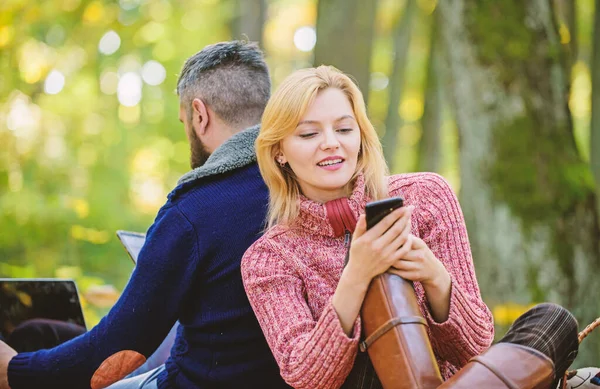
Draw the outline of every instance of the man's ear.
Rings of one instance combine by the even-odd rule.
[[[193,115],[192,120],[192,127],[198,136],[205,135],[208,125],[209,121],[209,117],[207,108],[204,102],[200,98],[195,98],[192,102]]]

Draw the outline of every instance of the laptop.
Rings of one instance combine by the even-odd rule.
[[[116,233],[117,236],[126,250],[133,262],[136,264],[140,252],[145,242],[146,235],[143,233],[134,232],[130,231],[118,230]]]
[[[21,328],[28,323],[33,323],[55,321],[65,323],[68,327],[72,327],[83,332],[87,329],[76,285],[73,280],[63,279],[32,279],[0,278],[0,338],[7,340],[16,328]]]

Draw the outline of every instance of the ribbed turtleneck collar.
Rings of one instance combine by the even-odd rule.
[[[330,201],[324,204],[309,199],[301,194],[299,197],[299,216],[294,225],[304,229],[307,229],[313,233],[333,237],[339,237],[343,235],[346,230],[353,232],[358,218],[360,214],[364,213],[364,207],[368,200],[365,196],[365,185],[362,173],[356,179],[353,186],[353,190],[350,196]]]

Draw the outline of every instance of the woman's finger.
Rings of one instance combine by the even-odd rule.
[[[372,236],[373,240],[377,239],[381,236],[398,220],[406,214],[407,210],[405,206],[400,208],[396,209],[386,216],[374,226],[368,230],[368,234]]]
[[[362,236],[366,231],[366,218],[364,214],[361,214],[358,219],[353,234],[353,241],[358,238]]]
[[[411,228],[410,219],[408,223],[405,227],[401,234],[396,237],[392,242],[388,244],[385,251],[383,255],[387,257],[393,256],[394,252],[395,252],[405,244],[409,234],[410,234]]]
[[[395,274],[407,280],[412,281],[419,281],[422,277],[419,271],[420,270],[402,270],[393,268],[389,268],[388,272]]]
[[[426,254],[424,249],[414,249],[414,245],[413,244],[413,249],[400,256],[395,257],[396,260],[402,260],[417,263],[423,264],[425,262],[426,258]],[[412,241],[413,243],[414,241],[414,237]]]
[[[416,271],[420,270],[421,266],[417,263],[400,259],[402,260],[396,260],[392,265],[390,269],[393,269],[403,271]]]
[[[408,206],[406,210],[402,217],[395,222],[379,239],[378,237],[376,244],[382,247],[386,248],[391,245],[393,248],[397,248],[401,245],[393,245],[394,240],[403,233],[404,230],[409,229],[411,224],[410,220],[414,206]]]
[[[423,249],[428,248],[427,244],[420,238],[416,236],[414,236],[413,239],[413,248],[416,249]]]
[[[399,260],[405,257],[409,252],[413,250],[412,243],[414,237],[415,236],[409,233],[403,245],[398,249],[396,251],[392,256],[391,260]]]

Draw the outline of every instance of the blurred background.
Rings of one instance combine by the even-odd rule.
[[[259,41],[270,65],[274,87],[294,69],[329,63],[352,75],[364,93],[372,121],[381,136],[392,172],[436,171],[448,179],[461,199],[483,297],[493,311],[500,337],[515,318],[535,302],[551,301],[563,304],[576,314],[582,327],[600,315],[600,178],[600,0],[192,0],[1,0],[0,15],[0,277],[58,277],[75,279],[83,297],[87,327],[94,326],[119,295],[134,266],[114,234],[117,229],[145,231],[177,180],[189,167],[189,148],[178,117],[177,76],[185,59],[206,45],[235,37]],[[577,365],[600,365],[600,334],[593,334],[583,342]]]

